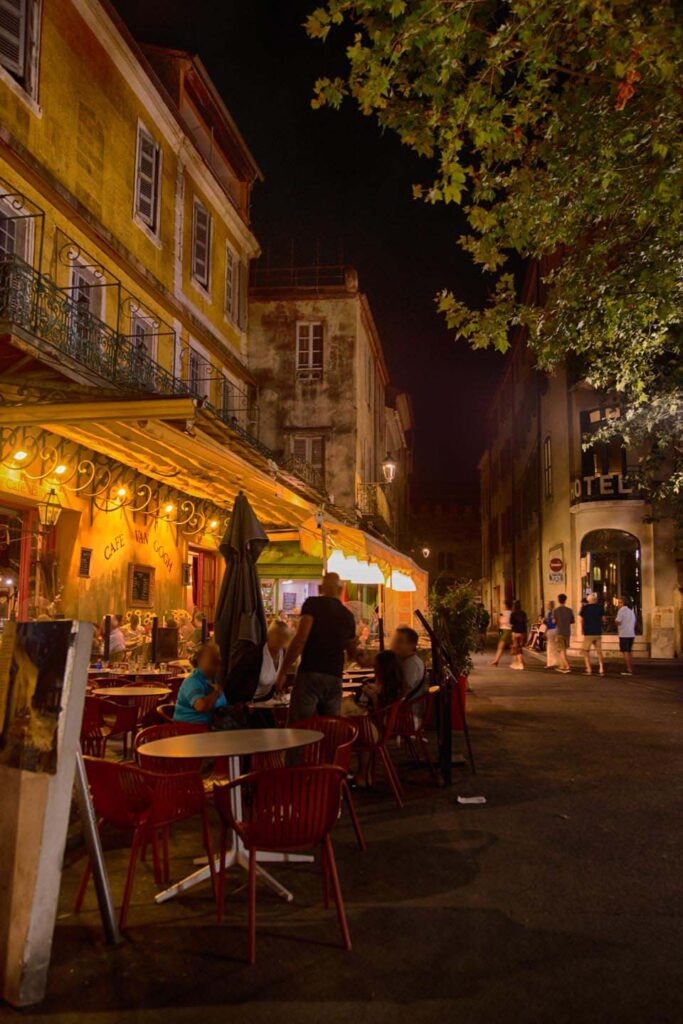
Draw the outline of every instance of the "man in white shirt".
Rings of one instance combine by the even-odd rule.
[[[632,650],[635,637],[636,625],[636,614],[629,606],[625,598],[621,597],[618,601],[618,609],[615,621],[617,625],[620,650],[624,656],[625,670],[620,674],[624,676],[633,676],[633,659]]]

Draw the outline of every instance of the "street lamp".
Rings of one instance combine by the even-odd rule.
[[[423,558],[427,559],[430,557],[430,553],[431,553],[430,549],[427,545],[422,548],[422,554]]]
[[[52,488],[44,502],[38,503],[38,511],[39,521],[42,527],[49,530],[55,527],[62,511],[62,507],[59,502],[55,489]]]
[[[396,475],[397,467],[396,461],[395,461],[388,452],[381,465],[383,475],[386,483],[391,484],[394,480]]]

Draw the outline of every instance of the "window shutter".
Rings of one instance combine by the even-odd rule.
[[[307,458],[307,450],[306,437],[292,437],[292,451],[295,458],[300,459],[305,462]]]
[[[152,230],[156,230],[159,156],[159,149],[154,140],[141,125],[138,131],[138,158],[136,188],[136,212],[140,217]]]
[[[239,269],[238,287],[239,289],[239,317],[238,322],[241,330],[246,330],[247,324],[248,300],[248,281],[249,267],[247,261],[240,261],[238,265]]]
[[[209,275],[210,229],[210,216],[208,212],[200,203],[196,202],[194,208],[193,239],[193,275],[200,284],[208,287]]]
[[[233,412],[232,401],[232,386],[230,381],[226,379],[223,379],[221,387],[221,409],[222,417],[226,420],[230,418]]]
[[[16,75],[23,76],[25,72],[27,21],[27,10],[28,0],[0,0],[0,64]]]
[[[310,325],[306,324],[297,324],[297,369],[307,369],[309,365],[309,337]]]
[[[313,437],[311,440],[311,464],[315,469],[322,470],[323,466],[323,437]]]
[[[227,245],[226,251],[225,290],[225,312],[229,319],[234,322],[236,319],[235,296],[236,284],[235,278],[236,272],[236,263],[235,256],[231,248]]]

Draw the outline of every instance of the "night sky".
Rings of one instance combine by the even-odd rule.
[[[394,135],[382,135],[373,119],[363,117],[351,101],[341,112],[310,109],[314,79],[323,74],[343,73],[343,41],[334,37],[326,44],[308,39],[301,25],[315,0],[115,0],[115,5],[138,40],[195,51],[205,64],[262,170],[266,181],[255,186],[252,206],[253,228],[271,264],[297,262],[349,263],[358,269],[361,288],[367,293],[381,335],[393,383],[411,392],[416,420],[415,480],[453,482],[476,480],[476,463],[485,443],[484,413],[502,366],[502,357],[489,352],[474,352],[451,337],[435,308],[434,295],[449,286],[459,297],[476,304],[483,303],[488,283],[454,244],[465,226],[456,210],[412,200],[411,184],[429,180],[430,164],[414,156]]]

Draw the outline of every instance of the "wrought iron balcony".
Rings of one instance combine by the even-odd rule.
[[[279,458],[279,464],[302,479],[314,488],[322,493],[325,493],[325,487],[324,474],[300,457],[289,453]]]
[[[393,514],[383,485],[378,482],[358,484],[356,496],[357,506],[361,515],[368,518],[381,521],[390,531],[393,527]]]
[[[147,342],[155,336],[153,328],[139,336],[125,335],[111,327],[91,312],[86,305],[74,298],[68,290],[59,288],[50,278],[40,274],[17,256],[0,252],[0,319],[11,322],[69,357],[102,380],[120,388],[166,395],[190,395],[201,400],[203,408],[208,409],[242,440],[269,460],[274,460],[274,453],[257,439],[240,421],[234,398],[226,399],[229,384],[234,396],[234,385],[219,369],[204,361],[209,368],[184,381],[148,355]],[[311,486],[322,489],[322,485],[309,466],[297,467],[286,465],[289,470]],[[220,388],[221,406],[212,403],[206,380],[221,382],[225,384]]]

